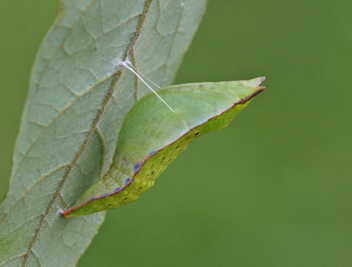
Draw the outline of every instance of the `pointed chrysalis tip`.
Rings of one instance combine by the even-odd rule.
[[[259,80],[257,86],[258,86],[267,78],[264,76],[256,78]]]
[[[266,89],[265,86],[260,86],[262,83],[266,78],[265,76],[261,76],[263,77],[258,77],[259,82],[258,83],[257,85],[258,89],[258,93],[259,93],[265,90]]]

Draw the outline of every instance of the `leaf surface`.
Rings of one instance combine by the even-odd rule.
[[[104,212],[76,218],[64,219],[60,212],[76,201],[78,197],[106,171],[110,164],[121,125],[128,111],[137,100],[149,91],[137,78],[125,69],[118,69],[111,63],[117,57],[124,59],[128,56],[137,69],[163,87],[170,84],[204,12],[206,0],[128,0],[61,0],[59,17],[45,38],[37,55],[31,76],[29,92],[15,149],[12,172],[8,194],[0,206],[0,266],[74,266],[80,256],[88,246],[104,218]]]

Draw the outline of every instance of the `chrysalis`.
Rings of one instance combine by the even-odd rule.
[[[250,101],[254,96],[263,91],[265,87],[257,87],[265,78],[257,78],[252,80],[214,83],[200,83],[177,85],[164,88],[157,91],[159,95],[172,109],[168,108],[157,96],[151,93],[137,101],[127,115],[124,121],[118,137],[116,151],[109,171],[85,192],[72,207],[63,212],[65,217],[70,217],[83,215],[114,208],[137,199],[139,195],[151,187],[156,179],[173,159],[192,141],[203,134],[220,129],[228,125],[232,120]]]

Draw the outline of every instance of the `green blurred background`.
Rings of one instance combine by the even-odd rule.
[[[352,184],[351,173],[352,119],[350,82],[352,59],[352,2],[345,0],[328,1],[314,0],[303,1],[261,0],[238,1],[228,0],[214,0],[209,2],[206,14],[180,69],[175,83],[245,79],[266,75],[266,91],[259,95],[235,120],[228,128],[205,136],[195,142],[171,164],[158,180],[154,187],[137,201],[107,213],[106,221],[77,266],[278,266],[352,266]],[[0,4],[0,148],[0,199],[5,194],[10,173],[13,149],[26,96],[30,71],[37,49],[44,35],[54,20],[57,12],[57,1],[30,0],[2,0]]]

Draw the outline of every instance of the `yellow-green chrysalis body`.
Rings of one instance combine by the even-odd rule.
[[[154,184],[155,179],[160,175],[171,161],[192,141],[203,134],[220,129],[228,125],[231,121],[249,102],[252,98],[265,88],[258,86],[265,78],[259,78],[247,81],[210,83],[200,83],[179,85],[163,88],[157,91],[161,98],[172,107],[173,111],[168,108],[155,94],[149,94],[137,101],[125,118],[118,138],[116,150],[110,170],[99,180],[88,189],[83,196],[78,199],[74,206],[64,212],[64,216],[69,217],[78,216],[118,207],[135,199]]]

